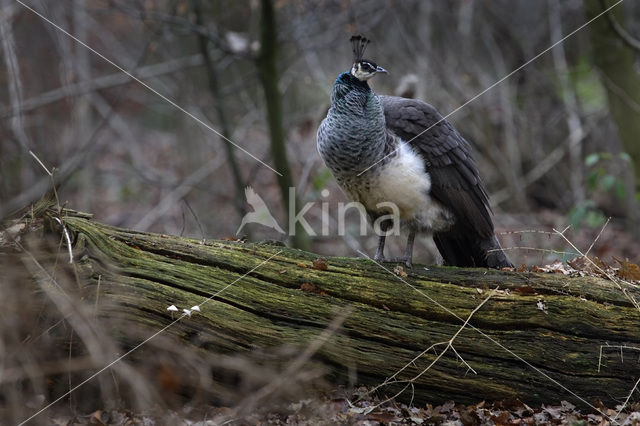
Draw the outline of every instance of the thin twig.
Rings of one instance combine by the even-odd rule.
[[[0,16],[0,37],[6,70],[6,79],[9,80],[7,86],[9,95],[10,109],[12,116],[10,122],[11,130],[16,140],[23,150],[28,150],[31,144],[28,136],[25,131],[22,112],[23,92],[19,62],[17,58],[15,41],[12,26],[12,21],[15,5],[5,0],[2,5],[4,16]]]
[[[397,383],[407,383],[401,390],[391,397],[386,399],[375,406],[374,409],[389,401],[394,399],[401,394],[418,379],[428,371],[434,365],[440,360],[449,349],[452,349],[458,358],[475,374],[475,370],[458,354],[453,347],[453,343],[458,336],[467,325],[472,317],[495,293],[498,288],[496,288],[472,311],[462,325],[448,341],[440,342],[434,344],[424,350],[382,383],[366,393],[372,393],[384,386]],[[442,345],[446,345],[445,349],[441,352],[435,358],[430,364],[414,377],[406,381],[399,381],[395,379],[399,374],[432,349]]]
[[[621,361],[621,362],[625,362],[623,360],[623,350],[627,350],[640,351],[640,347],[637,347],[625,345],[611,345],[607,344],[605,345],[601,345],[599,351],[599,355],[598,370],[596,371],[600,372],[602,357],[604,348],[611,349],[615,349],[620,351]]]
[[[39,164],[46,172],[50,177],[53,177],[53,174],[44,164],[37,156],[32,150],[29,150],[29,153]]]
[[[100,292],[101,280],[102,274],[99,274],[98,276],[98,280],[96,292],[96,296],[94,308],[94,315],[97,315],[98,309],[99,303],[98,305]]]
[[[589,253],[602,234],[604,230],[607,226],[609,223],[611,219],[611,217],[608,217],[605,223],[602,227],[600,231],[589,247],[587,251],[585,252],[585,256],[588,256]]]
[[[131,80],[129,76],[119,72],[97,77],[91,80],[87,80],[69,84],[40,94],[35,97],[26,99],[22,102],[20,112],[27,112],[59,101],[64,99],[71,98],[85,94],[128,84]],[[135,73],[139,78],[147,80],[153,78],[201,66],[204,62],[201,53],[188,56],[169,60],[168,61],[140,67],[135,69]],[[0,118],[6,118],[12,116],[14,113],[11,108],[0,109]]]
[[[623,404],[620,407],[612,421],[613,423],[617,423],[616,420],[627,405],[631,397],[638,387],[640,383],[640,376],[637,381],[635,383],[632,389],[629,393]]]
[[[273,393],[279,388],[288,384],[291,380],[309,361],[314,354],[324,346],[331,336],[333,336],[351,313],[353,309],[352,307],[346,307],[329,325],[320,335],[316,337],[294,361],[277,377],[248,397],[233,411],[232,417],[238,416],[242,412],[251,412],[257,403]]]
[[[637,52],[640,52],[640,40],[636,39],[623,28],[621,24],[619,24],[614,15],[608,8],[606,11],[606,15],[611,27],[614,31],[625,44],[629,47]],[[601,0],[602,10],[606,9],[607,5],[606,0]]]
[[[520,230],[504,231],[498,232],[495,234],[500,235],[521,234],[543,234],[551,236],[556,234],[553,232],[540,230],[530,229],[528,230]]]
[[[551,249],[543,249],[535,247],[519,246],[510,246],[512,247],[507,247],[496,249],[491,249],[486,251],[489,253],[498,251],[521,250],[537,251],[557,254],[568,255],[576,255],[576,253],[562,251]]]
[[[575,250],[585,259],[597,269],[601,273],[614,283],[631,302],[634,307],[640,311],[640,304],[628,293],[626,289],[622,287],[619,280],[614,276],[607,272],[598,265],[590,258],[580,251],[564,234],[568,227],[561,232],[554,229],[554,231],[559,235]]]
[[[172,106],[179,111],[191,118],[206,129],[219,136],[221,139],[225,140],[279,176],[282,176],[282,174],[250,152],[218,131],[210,124],[192,113],[150,85],[134,75],[115,62],[93,48],[86,43],[75,36],[33,8],[24,3],[22,0],[14,0],[19,4],[37,16],[45,22],[53,26],[59,31],[63,33],[92,52],[94,54],[112,66],[128,76],[142,86]]]
[[[523,179],[523,184],[525,188],[536,182],[543,177],[555,167],[564,157],[568,151],[570,151],[589,135],[596,125],[587,123],[583,133],[579,135],[571,133],[553,150],[544,158],[536,163],[534,167],[526,173]],[[507,187],[490,194],[492,205],[499,205],[510,199],[510,188]],[[598,117],[593,117],[591,120],[592,123],[599,123]]]
[[[206,236],[202,225],[197,215],[186,198],[183,198],[183,201],[190,212],[194,218],[200,231],[201,237],[201,244],[205,244],[206,242]]]
[[[173,207],[178,200],[182,199],[199,183],[205,179],[224,163],[224,157],[221,155],[216,155],[214,158],[203,164],[196,170],[188,176],[177,186],[168,193],[149,211],[133,226],[134,229],[141,230],[146,230],[151,226],[168,210]]]
[[[528,60],[512,71],[469,99],[449,113],[445,115],[439,120],[416,135],[411,139],[406,142],[408,144],[437,125],[468,105],[521,70],[551,50],[557,45],[563,42],[577,33],[589,25],[601,16],[620,4],[624,0],[617,0],[614,4],[610,6],[605,10],[596,15],[580,26],[569,33],[561,39],[557,41]],[[373,167],[395,153],[399,148],[393,151],[369,166],[358,174],[358,177]]]
[[[606,413],[555,379],[538,367],[534,365],[510,349],[505,346],[497,340],[483,331],[469,323],[468,327],[476,332],[496,345],[522,363],[574,397],[582,402],[582,403],[596,411],[608,419],[611,419]],[[463,322],[463,319],[453,311],[442,304],[401,277],[395,274],[382,264],[372,259],[365,252],[357,251],[362,256],[373,261],[382,269],[387,272],[398,280],[402,282],[435,305],[459,320]]]
[[[73,256],[71,240],[69,234],[69,233],[66,227],[60,218],[56,217],[52,218],[57,221],[60,225],[62,228],[64,236],[67,243],[68,252],[69,256],[69,263],[72,264],[73,262]]]
[[[124,359],[156,337],[186,317],[186,313],[182,315],[166,325],[128,351],[112,360],[103,367],[62,395],[21,422],[18,426],[25,424],[60,401],[68,396],[87,383]],[[201,302],[199,306],[202,306],[216,297],[234,284],[253,272],[268,262],[283,251],[278,251],[224,287]],[[61,297],[53,292],[48,292],[49,295],[59,308],[61,312],[77,310],[71,302],[68,296]],[[61,288],[57,282],[29,251],[20,246],[34,264],[43,274],[43,284],[46,281],[53,283],[59,288]],[[88,332],[87,321],[81,321],[73,328],[83,337],[83,341],[87,342],[94,341],[88,336],[82,336]],[[95,355],[97,359],[102,359],[105,355],[105,351],[101,350],[98,354]],[[43,289],[48,290],[48,285],[43,285]],[[91,353],[91,346],[89,346],[90,351]]]

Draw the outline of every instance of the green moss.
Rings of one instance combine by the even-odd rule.
[[[452,351],[444,355],[430,371],[415,382],[416,397],[442,398],[452,394],[459,403],[482,397],[488,400],[516,396],[531,403],[567,398],[565,392],[513,355],[520,357],[581,396],[607,398],[602,389],[631,388],[631,380],[639,374],[637,365],[610,358],[607,375],[597,373],[597,355],[600,344],[640,344],[636,330],[640,314],[611,282],[595,278],[569,278],[552,274],[511,273],[491,270],[437,267],[407,271],[406,283],[387,272],[370,260],[327,257],[328,270],[317,270],[311,266],[316,254],[265,244],[218,241],[201,244],[196,240],[124,230],[69,214],[65,224],[74,235],[76,255],[82,258],[77,264],[89,298],[96,298],[99,289],[100,314],[154,332],[178,317],[165,309],[173,303],[181,309],[199,305],[201,310],[165,331],[184,344],[227,353],[284,345],[304,348],[319,337],[338,314],[350,308],[350,313],[329,341],[320,347],[315,355],[333,369],[343,371],[347,365],[356,365],[360,381],[379,384],[431,345],[448,341],[477,306],[497,286],[500,290],[469,321],[487,336],[469,326],[460,333],[453,344],[457,352],[478,374],[471,374]],[[436,356],[431,350],[402,372],[403,381],[419,374]],[[117,332],[124,342],[128,329],[120,327]],[[538,301],[542,299],[546,309],[540,311]]]

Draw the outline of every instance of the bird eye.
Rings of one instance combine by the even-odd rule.
[[[371,72],[375,70],[375,67],[371,66],[373,65],[367,62],[362,62],[361,65],[362,70],[367,72]]]

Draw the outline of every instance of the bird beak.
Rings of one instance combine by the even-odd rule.
[[[379,73],[388,73],[388,71],[382,67],[381,66],[377,66],[376,68],[376,72]]]

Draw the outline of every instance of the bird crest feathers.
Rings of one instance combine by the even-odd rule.
[[[350,39],[352,46],[353,51],[354,63],[359,61],[363,59],[363,56],[366,48],[370,41],[366,38],[360,35],[353,35]]]

